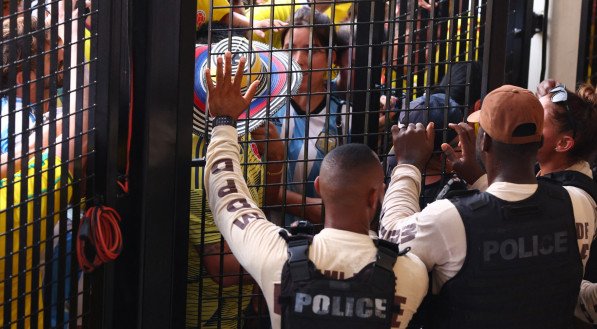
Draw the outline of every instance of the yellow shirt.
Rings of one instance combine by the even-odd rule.
[[[214,21],[218,21],[222,19],[225,15],[231,13],[230,3],[226,0],[197,0],[196,23],[196,28],[199,29],[202,25],[210,20]],[[213,12],[210,11],[210,6],[213,2]]]
[[[222,288],[221,295],[219,284],[212,280],[204,267],[200,267],[200,257],[198,247],[222,242],[221,235],[215,225],[212,213],[208,203],[203,210],[204,197],[202,188],[203,172],[203,167],[193,167],[191,177],[191,206],[189,226],[188,272],[187,287],[187,327],[217,328],[219,320],[222,328],[236,328],[238,319],[240,317],[238,301],[241,294],[242,298],[241,310],[245,310],[250,302],[253,285],[245,283]],[[255,150],[254,144],[248,144],[246,152],[241,155],[241,162],[247,167],[247,181],[253,186],[250,190],[252,197],[262,204],[263,167]],[[205,156],[205,141],[201,136],[193,135],[193,158]],[[199,311],[201,311],[201,325],[197,326]]]
[[[71,180],[69,176],[66,182],[61,182],[61,160],[56,157],[54,163],[50,164],[47,151],[42,154],[41,168],[35,168],[35,158],[29,159],[27,173],[27,196],[26,200],[21,200],[22,172],[15,173],[12,182],[8,182],[6,178],[0,180],[0,297],[2,303],[11,297],[11,328],[16,328],[19,300],[24,299],[25,328],[29,328],[32,303],[31,298],[31,292],[36,289],[38,296],[38,310],[43,310],[42,297],[43,269],[46,241],[46,218],[50,217],[52,221],[49,227],[54,227],[54,223],[59,220],[61,197],[65,197],[70,200],[72,193],[71,187],[62,190],[60,186],[66,186]],[[7,237],[12,237],[12,287],[10,296],[4,296],[5,257],[7,257],[5,247]],[[9,206],[7,202],[8,184],[13,184],[13,200]],[[55,165],[54,181],[48,185],[49,172]],[[53,206],[52,213],[48,213],[48,195],[53,197]],[[39,243],[39,259],[33,259],[33,248]],[[36,287],[32,287],[33,272],[34,268],[38,269]],[[35,185],[40,180],[40,186],[41,196],[34,195]],[[37,322],[39,328],[43,328],[43,313],[40,313]],[[13,225],[7,225],[7,213],[12,213]],[[25,280],[25,290],[18,292],[20,280]],[[22,230],[26,230],[26,241],[19,240]],[[24,252],[25,264],[19,264],[20,254]],[[35,209],[40,209],[39,218],[35,217]],[[0,307],[0,314],[4,313],[4,303]],[[24,212],[26,219],[21,223],[22,212]],[[39,240],[34,241],[34,233],[39,235]],[[0,326],[4,327],[3,319],[0,315]],[[18,272],[26,271],[25,275]]]
[[[292,13],[293,13],[307,3],[303,0],[270,0],[260,5],[253,8],[254,21],[261,20],[273,20],[290,21]],[[334,24],[338,24],[345,21],[349,18],[349,13],[352,3],[350,2],[333,4],[323,13],[331,18],[332,14],[332,9],[334,9]],[[273,34],[272,47],[281,49],[283,45],[283,40],[281,40],[281,31]],[[265,37],[261,38],[254,34],[253,35],[254,40],[260,41],[269,44],[271,32],[271,30],[265,30]],[[271,17],[271,13],[272,1],[274,4],[273,17]],[[246,16],[251,18],[251,12],[249,11]]]

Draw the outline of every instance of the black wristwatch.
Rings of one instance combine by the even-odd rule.
[[[216,116],[213,120],[213,127],[224,125],[228,125],[231,126],[236,127],[236,121],[229,116]]]

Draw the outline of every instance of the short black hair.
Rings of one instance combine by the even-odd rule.
[[[341,173],[359,172],[364,175],[367,175],[367,169],[373,165],[380,165],[380,161],[372,150],[366,144],[350,143],[335,148],[325,156],[322,162],[321,168],[330,168],[334,173],[343,172]]]

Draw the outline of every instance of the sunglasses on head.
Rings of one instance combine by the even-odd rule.
[[[565,85],[559,84],[549,91],[551,101],[555,104],[557,104],[565,108],[568,120],[573,132],[573,138],[577,137],[576,136],[576,122],[573,117],[567,102],[568,98],[568,94],[566,90]]]

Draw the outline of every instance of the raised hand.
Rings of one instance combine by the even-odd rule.
[[[427,10],[431,10],[432,7],[430,3],[431,1],[422,0],[418,0],[418,5],[422,8]],[[435,3],[436,8],[439,4],[439,3],[437,0]]]
[[[208,92],[208,111],[211,116],[227,116],[236,119],[247,109],[256,91],[259,84],[259,80],[254,80],[243,97],[241,91],[241,85],[246,58],[242,57],[240,58],[236,74],[232,80],[231,55],[230,51],[225,51],[224,58],[220,57],[217,58],[216,75],[216,83],[214,86],[209,67],[205,70]]]
[[[282,29],[287,27],[288,23],[280,20],[275,19],[271,21],[268,18],[263,20],[258,20],[253,23],[254,28],[253,33],[259,37],[264,38],[266,30],[273,30],[273,32],[278,32]]]
[[[392,126],[392,135],[397,164],[408,164],[416,166],[421,172],[424,172],[425,167],[432,154],[435,135],[434,127],[434,123],[430,122],[425,129],[425,127],[421,123],[397,126],[397,125]]]
[[[457,124],[451,123],[447,126],[457,132],[461,149],[461,153],[459,156],[449,144],[444,143],[440,146],[447,158],[448,166],[451,166],[458,176],[471,184],[473,183],[485,173],[476,158],[476,142],[475,129],[468,124],[463,122]]]
[[[543,81],[537,86],[537,90],[536,94],[538,98],[540,98],[548,94],[551,89],[552,89],[559,84],[559,82],[553,79],[547,79]]]

